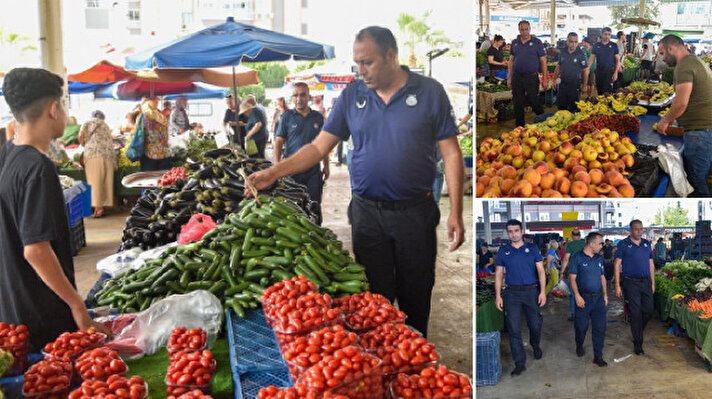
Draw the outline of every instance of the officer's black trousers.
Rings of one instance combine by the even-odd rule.
[[[612,67],[608,68],[604,68],[599,65],[596,70],[596,84],[598,95],[609,94],[613,92],[613,85],[612,76],[615,68]]]
[[[512,77],[512,81],[511,85],[513,100],[514,113],[517,126],[524,126],[525,122],[525,114],[524,109],[526,100],[538,116],[544,112],[543,107],[539,99],[539,79],[537,73],[526,74],[518,73],[514,73]]]
[[[575,113],[578,109],[576,102],[580,100],[581,85],[581,81],[574,81],[564,82],[563,80],[559,86],[559,90],[557,94],[557,104],[559,110],[567,110]]]
[[[392,302],[397,299],[398,306],[407,316],[407,323],[426,336],[430,309],[431,294],[435,279],[435,264],[437,248],[436,228],[440,219],[440,213],[437,205],[431,195],[419,202],[401,209],[392,209],[354,195],[350,207],[352,226],[352,240],[356,261],[365,266],[371,292],[383,295]]]
[[[651,279],[631,279],[623,277],[621,286],[623,291],[625,301],[629,310],[631,319],[631,328],[634,344],[636,346],[641,346],[643,342],[643,331],[648,321],[652,318],[654,311],[654,305]]]

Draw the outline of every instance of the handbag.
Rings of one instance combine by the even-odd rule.
[[[141,115],[137,123],[137,128],[128,149],[127,148],[126,154],[127,158],[133,162],[139,161],[144,153],[144,125],[143,121],[144,116]]]
[[[251,139],[246,142],[246,151],[249,156],[250,156],[254,155],[258,153],[258,149],[255,140]]]

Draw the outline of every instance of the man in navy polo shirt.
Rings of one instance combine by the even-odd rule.
[[[648,240],[642,238],[643,232],[643,223],[639,220],[633,220],[630,224],[630,236],[619,242],[616,250],[614,267],[615,279],[615,291],[617,298],[623,295],[631,316],[631,328],[634,344],[635,354],[640,355],[645,354],[642,347],[643,341],[643,331],[647,323],[653,315],[654,309],[653,295],[655,291],[655,281],[652,245]]]
[[[282,159],[282,148],[286,141],[286,148],[284,153],[285,159],[297,153],[303,146],[312,142],[319,135],[324,123],[324,117],[320,112],[313,110],[309,107],[310,95],[308,85],[302,81],[294,84],[292,98],[296,108],[283,112],[275,136],[274,161],[278,164]],[[329,161],[327,156],[323,161],[323,172],[318,163],[306,171],[293,175],[292,178],[299,183],[307,186],[311,199],[319,204],[317,212],[319,225],[322,220],[321,203],[323,184],[329,177]]]
[[[571,256],[569,264],[571,289],[576,302],[575,319],[574,326],[575,330],[576,352],[578,357],[582,357],[585,353],[583,346],[590,319],[592,323],[592,341],[594,353],[593,363],[601,367],[608,366],[602,356],[607,321],[606,316],[608,301],[603,258],[599,253],[602,248],[602,235],[597,232],[590,232],[586,238],[586,245],[583,250],[575,253]]]
[[[525,126],[525,115],[524,110],[525,100],[531,105],[537,116],[545,111],[539,99],[539,71],[543,72],[542,86],[546,88],[548,86],[547,77],[546,54],[543,43],[537,38],[530,35],[530,23],[523,19],[518,25],[520,34],[511,44],[511,55],[509,64],[507,84],[512,91],[512,95],[516,122],[516,126]]]
[[[510,347],[515,365],[511,375],[515,376],[526,370],[526,354],[524,350],[521,333],[521,322],[522,312],[525,316],[530,333],[530,341],[535,359],[540,359],[542,355],[540,344],[541,332],[543,317],[540,308],[546,304],[546,296],[545,292],[546,280],[541,253],[535,244],[523,242],[522,224],[517,220],[509,220],[506,224],[507,235],[512,243],[503,246],[499,249],[496,259],[495,284],[496,305],[498,309],[505,311],[505,321],[509,336]],[[502,281],[506,271],[506,288],[502,291]]]
[[[620,57],[617,44],[610,42],[611,30],[608,26],[602,29],[601,37],[601,41],[594,44],[591,56],[588,61],[588,65],[592,65],[594,55],[597,63],[596,76],[596,83],[598,95],[602,95],[613,91],[613,83],[618,79],[618,72],[620,65]],[[588,83],[587,78],[584,78],[584,86]]]
[[[350,207],[353,245],[356,261],[365,266],[371,290],[397,302],[399,307],[407,314],[409,324],[426,335],[432,289],[434,283],[437,242],[436,228],[440,219],[439,209],[432,196],[432,189],[435,177],[435,146],[439,147],[443,160],[451,207],[447,225],[452,252],[464,242],[463,198],[464,163],[456,136],[458,132],[452,113],[452,107],[442,86],[434,80],[418,75],[399,65],[397,46],[392,31],[374,26],[363,29],[357,34],[354,45],[354,60],[363,79],[353,83],[343,91],[318,137],[285,161],[249,177],[258,189],[268,187],[278,178],[304,171],[324,159],[339,141],[352,138],[354,147],[351,164],[353,187],[353,195]]]
[[[557,96],[558,106],[559,110],[566,110],[574,112],[578,109],[576,103],[580,97],[582,86],[582,80],[588,78],[588,65],[585,54],[578,45],[578,36],[574,31],[568,34],[566,43],[567,47],[558,54],[558,64],[554,73],[554,80],[555,82],[560,74],[561,82]],[[582,87],[585,92],[588,86],[586,85]]]

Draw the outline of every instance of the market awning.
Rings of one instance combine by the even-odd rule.
[[[143,96],[164,96],[175,95],[175,97],[184,96],[187,98],[223,98],[229,93],[228,89],[210,85],[203,83],[177,83],[151,82],[140,80],[131,80],[127,81],[117,82],[95,92],[95,98],[111,98],[119,100],[136,101],[140,100]]]
[[[79,94],[92,93],[103,88],[108,86],[113,83],[87,83],[68,81],[68,94]],[[3,96],[2,90],[2,86],[0,83],[0,96]]]

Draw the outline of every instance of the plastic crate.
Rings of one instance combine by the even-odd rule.
[[[4,390],[6,398],[10,399],[21,398],[22,394],[24,376],[25,375],[21,374],[17,376],[8,377],[0,379],[0,387]],[[43,355],[39,353],[30,353],[28,356],[28,367],[38,362],[43,359]]]
[[[76,256],[81,248],[86,246],[85,230],[84,228],[83,219],[79,217],[79,220],[76,226],[70,228],[70,238],[71,252],[72,256]]]
[[[500,334],[498,330],[493,332],[476,333],[476,386],[492,385],[496,385],[502,373],[500,350]]]
[[[289,373],[286,368],[283,370],[277,370],[261,372],[250,372],[239,375],[239,377],[233,374],[234,394],[234,399],[249,399],[256,398],[260,389],[273,385],[279,387],[291,387],[293,384],[290,378]]]
[[[239,318],[231,309],[226,312],[227,332],[231,362],[233,369],[233,375],[249,372],[257,372],[275,370],[287,370],[287,366],[283,359],[273,329],[268,326],[262,309],[255,309],[246,311],[245,318]]]
[[[473,166],[473,157],[464,157],[465,166],[469,168],[472,168]]]
[[[90,185],[84,182],[79,182],[82,186],[82,213],[83,217],[88,217],[92,216],[93,211],[92,213],[91,196],[92,190]]]
[[[507,79],[508,77],[508,70],[496,70],[495,73],[495,77],[498,78],[503,79]]]
[[[66,204],[69,227],[74,228],[83,217],[83,206],[82,195],[78,194],[71,198],[71,200]]]

